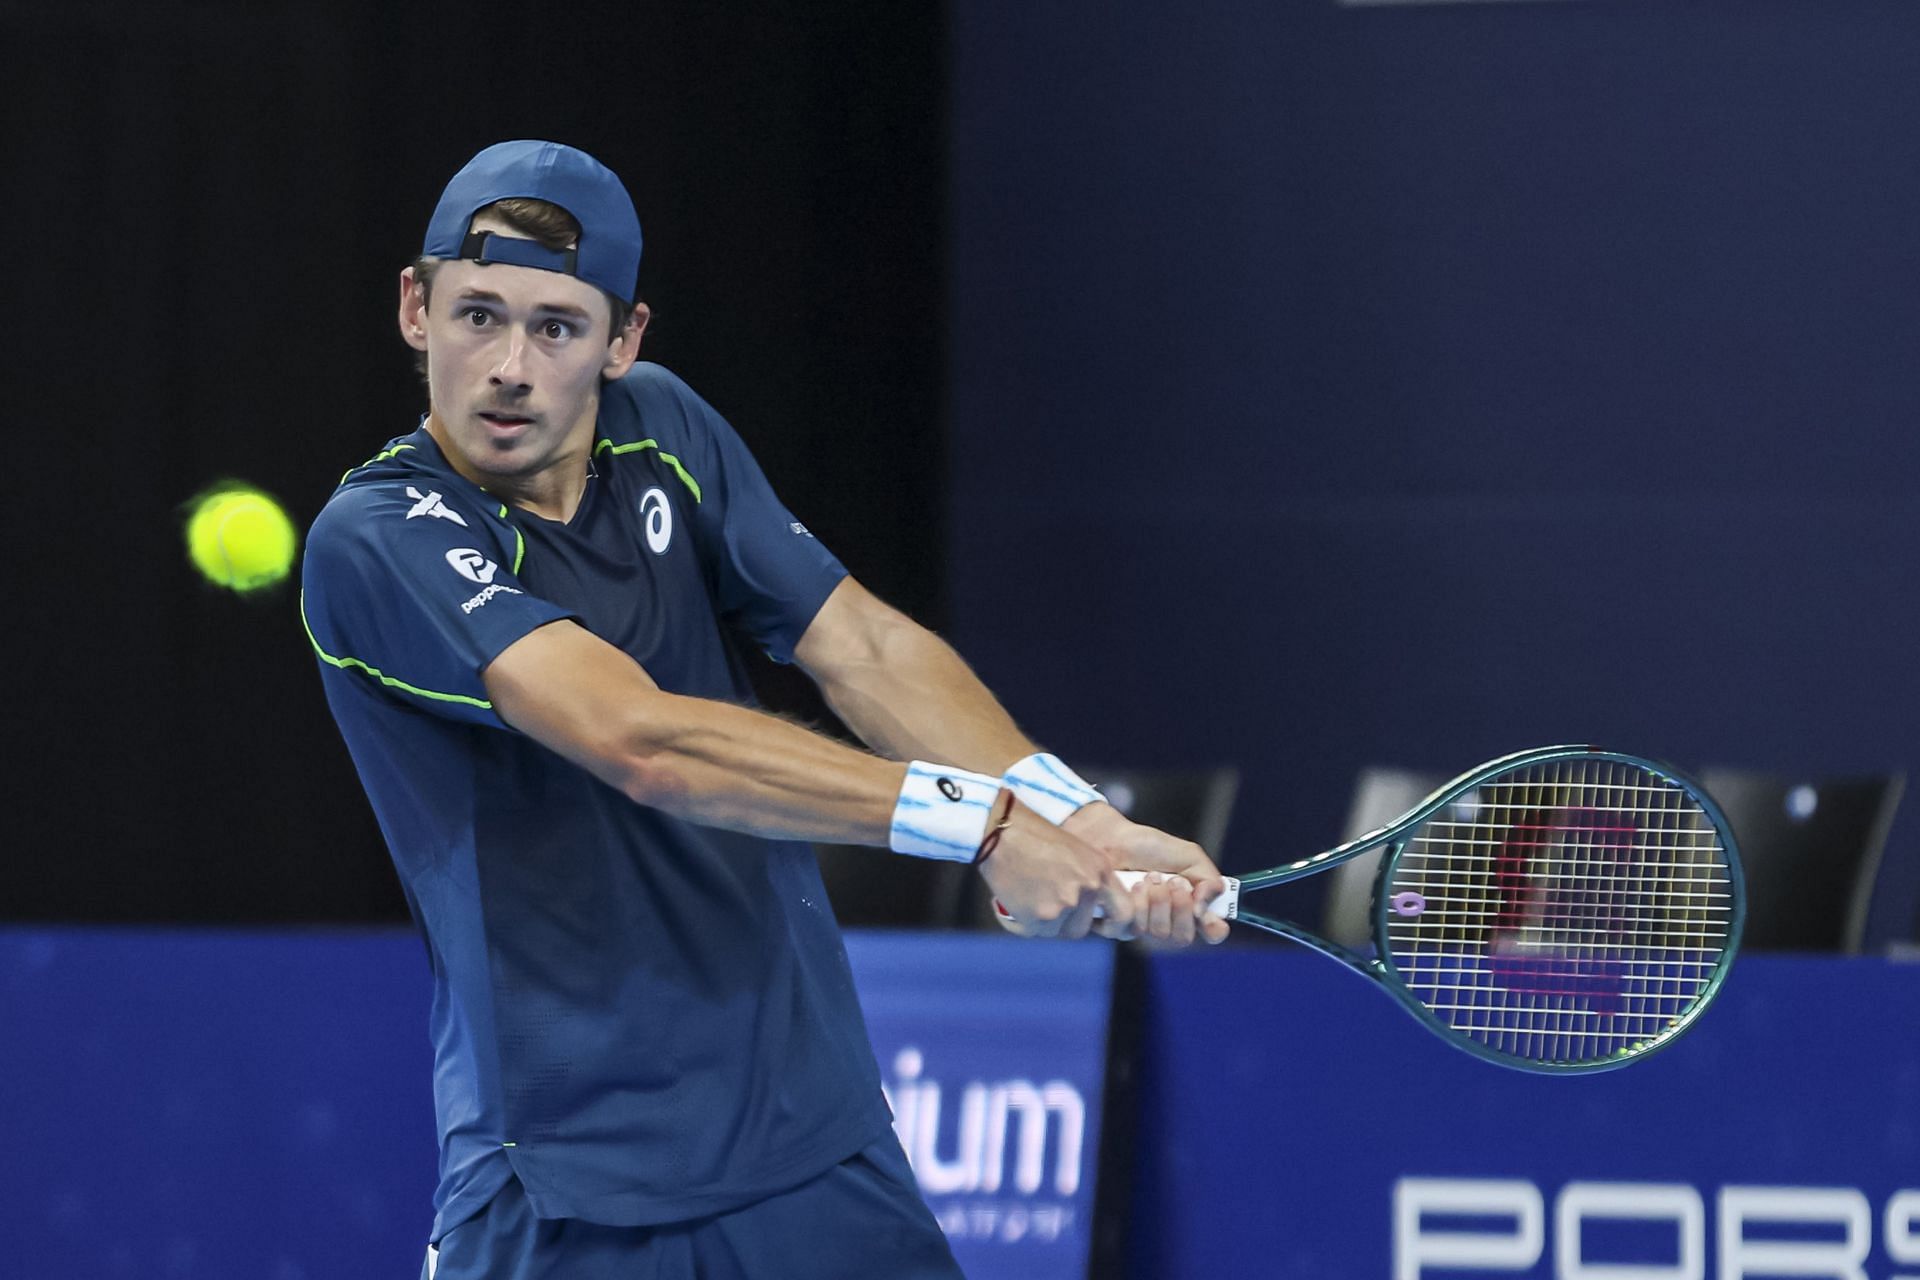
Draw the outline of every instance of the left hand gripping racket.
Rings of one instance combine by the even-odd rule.
[[[1732,964],[1743,922],[1743,883],[1731,830],[1716,804],[1696,785],[1666,766],[1631,756],[1577,745],[1520,752],[1485,764],[1444,785],[1393,824],[1320,854],[1235,879],[1208,909],[1215,914],[1286,937],[1332,957],[1381,986],[1451,1044],[1505,1066],[1540,1073],[1594,1072],[1624,1066],[1665,1045],[1691,1025],[1716,994]],[[1372,955],[1359,954],[1288,922],[1244,910],[1246,894],[1316,873],[1375,850],[1382,854],[1372,893]],[[1142,873],[1121,872],[1130,886]]]

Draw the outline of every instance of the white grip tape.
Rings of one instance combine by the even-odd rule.
[[[972,863],[986,835],[994,802],[1002,789],[1001,779],[944,766],[912,761],[903,782],[890,825],[889,846],[895,852],[927,858]]]
[[[1017,762],[1006,771],[1002,780],[1023,804],[1057,827],[1086,804],[1102,799],[1098,791],[1056,757],[1046,753],[1036,753]]]
[[[1207,915],[1233,921],[1237,916],[1237,907],[1241,881],[1233,877],[1222,877],[1227,888],[1208,905]],[[1144,880],[1149,873],[1135,870],[1123,870],[1113,873],[1123,886],[1130,890]],[[1105,914],[1096,907],[1096,915]],[[1169,881],[1180,877],[1168,875]]]

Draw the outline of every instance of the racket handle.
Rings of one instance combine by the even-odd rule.
[[[1223,877],[1227,888],[1209,904],[1207,914],[1228,920],[1236,919],[1240,882],[1236,877]],[[1144,880],[1148,873],[1135,870],[1122,870],[1114,873],[1117,878],[1129,891]],[[1096,908],[1096,915],[1104,914]],[[1180,878],[1169,875],[1169,879]]]
[[[1235,877],[1224,876],[1225,890],[1209,904],[1207,914],[1231,921],[1237,918],[1237,908],[1241,885],[1241,881]],[[1150,873],[1134,870],[1121,870],[1113,873],[1123,886],[1130,890],[1141,882]],[[994,911],[1003,922],[1010,922],[1014,919],[1006,907],[996,897],[992,903]],[[1104,917],[1104,911],[1096,906],[1094,912],[1096,918]],[[1169,879],[1181,878],[1169,875]]]

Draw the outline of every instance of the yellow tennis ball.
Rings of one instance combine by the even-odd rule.
[[[294,562],[298,535],[288,515],[273,498],[257,490],[240,488],[213,492],[196,501],[187,524],[187,546],[191,561],[210,582],[245,594],[285,580]]]

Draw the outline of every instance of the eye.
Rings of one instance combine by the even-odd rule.
[[[573,326],[563,321],[550,319],[541,326],[541,332],[543,336],[551,340],[561,340],[573,336]]]
[[[481,327],[488,323],[491,319],[490,313],[483,308],[473,307],[468,309],[463,313],[463,317],[471,327]]]

